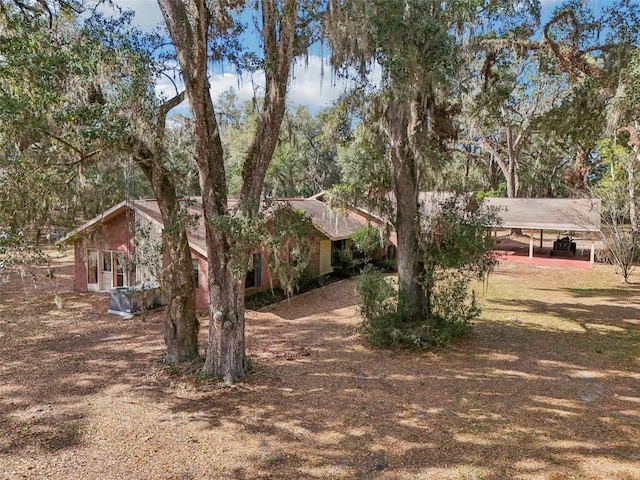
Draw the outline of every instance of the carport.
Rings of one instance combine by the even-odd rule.
[[[529,233],[529,258],[534,258],[534,234],[535,230],[540,230],[540,248],[542,246],[544,230],[554,230],[558,232],[588,232],[588,237],[590,241],[590,262],[593,263],[595,259],[595,241],[601,227],[601,220],[600,209],[601,203],[599,199],[561,199],[539,198],[485,198],[485,204],[496,208],[503,223],[494,228],[501,228],[520,229]]]

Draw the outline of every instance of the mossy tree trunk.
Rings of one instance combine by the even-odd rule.
[[[207,354],[202,373],[233,381],[242,377],[246,368],[244,327],[244,286],[232,262],[235,240],[225,228],[225,216],[253,216],[258,211],[264,178],[275,148],[285,107],[285,99],[291,64],[298,48],[296,26],[299,4],[298,0],[262,0],[262,38],[266,86],[264,104],[254,139],[244,160],[240,200],[234,212],[228,210],[223,147],[211,97],[208,77],[210,32],[214,29],[222,34],[233,26],[233,9],[244,2],[231,0],[225,1],[222,9],[215,8],[206,1],[158,0],[176,51],[190,105],[195,132],[195,158],[199,173],[206,233],[209,282],[209,332]]]
[[[184,92],[162,105],[159,110],[153,147],[138,138],[129,137],[129,143],[132,148],[134,161],[143,172],[151,185],[158,203],[164,227],[162,235],[162,287],[167,300],[164,325],[164,336],[166,347],[166,361],[170,364],[175,365],[196,360],[199,356],[198,349],[198,340],[199,324],[196,313],[196,287],[193,272],[193,267],[186,229],[187,222],[186,213],[180,204],[171,172],[166,169],[163,164],[165,123],[167,113],[184,100]]]

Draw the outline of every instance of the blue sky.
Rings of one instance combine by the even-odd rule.
[[[294,76],[290,86],[289,95],[289,103],[305,105],[313,111],[327,106],[340,95],[344,88],[344,83],[334,83],[329,68],[325,65],[323,77],[322,73],[322,59],[316,55],[311,55],[306,62],[300,61],[294,68]],[[252,77],[246,75],[239,79],[234,73],[213,73],[211,80],[212,93],[214,100],[221,93],[231,88],[235,90],[240,100],[247,100],[253,97],[254,88],[260,88],[264,83],[263,77],[259,75]],[[113,2],[123,8],[135,10],[135,21],[143,30],[151,30],[164,22],[156,0],[113,0]],[[542,0],[543,19],[548,18],[554,7],[560,4],[563,0]],[[174,94],[173,86],[168,82],[159,81],[157,88],[159,92],[165,91],[169,96]],[[611,4],[611,0],[586,0],[591,4],[598,6],[603,6]],[[103,7],[104,13],[114,12],[108,6]]]
[[[344,88],[343,84],[334,85],[328,65],[324,67],[325,76],[322,75],[322,60],[318,55],[309,57],[307,61],[301,61],[296,64],[293,71],[294,75],[289,92],[289,103],[308,106],[313,111],[327,106],[338,97]],[[245,74],[241,79],[232,73],[213,73],[210,81],[212,93],[214,100],[223,92],[231,88],[235,90],[241,101],[252,99],[254,92],[254,88],[261,88],[264,84],[264,75],[257,75],[253,77]],[[152,30],[157,24],[163,24],[163,19],[156,0],[113,0],[116,4],[123,8],[135,10],[135,22],[144,30]],[[168,80],[166,82],[160,81],[158,85],[158,91],[166,91],[168,96],[174,94],[174,89]],[[114,11],[105,5],[102,10],[107,14]]]

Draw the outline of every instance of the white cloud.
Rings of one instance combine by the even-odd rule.
[[[342,81],[334,79],[330,67],[325,60],[318,56],[311,56],[306,60],[299,60],[294,66],[292,70],[292,77],[289,89],[289,103],[299,105],[304,105],[308,107],[312,110],[329,106],[332,102],[336,100],[345,89],[347,85]]]
[[[211,94],[215,102],[222,93],[228,90],[233,90],[241,103],[254,97],[254,95],[259,96],[264,94],[265,79],[263,72],[259,72],[253,75],[245,74],[239,76],[232,73],[225,73],[215,74],[210,78]]]
[[[325,59],[324,71],[322,67],[322,59],[317,56],[310,56],[307,62],[299,61],[294,68],[289,88],[287,101],[289,105],[304,105],[313,112],[329,106],[351,85],[342,79],[335,79]],[[210,78],[211,93],[214,104],[221,94],[229,90],[233,90],[240,103],[250,100],[255,96],[259,97],[264,95],[265,80],[263,71],[252,75],[246,73],[240,76],[228,72],[212,74]],[[184,89],[184,84],[179,76],[170,79],[162,75],[156,84],[155,90],[158,95],[168,99]],[[370,76],[370,80],[374,85],[380,82],[381,73],[379,68],[375,68]],[[177,112],[188,115],[188,104],[185,100],[177,109]]]
[[[333,75],[327,60],[317,56],[310,56],[305,60],[298,60],[292,70],[292,76],[288,90],[288,103],[294,105],[303,105],[313,111],[330,106],[336,99],[350,87],[349,83],[341,79],[336,79]],[[234,90],[240,101],[250,100],[254,95],[260,96],[264,94],[264,88],[265,84],[264,73],[259,72],[252,76],[245,74],[239,77],[231,73],[217,74],[211,78],[211,89],[214,100],[223,92],[229,89]],[[380,70],[375,68],[370,78],[373,83],[378,83],[380,79]]]
[[[157,0],[113,0],[114,4],[123,9],[133,10],[135,14],[133,22],[144,31],[150,31],[155,29],[157,25],[164,25],[164,21],[162,14],[158,5]],[[101,5],[100,10],[107,15],[117,15],[117,10],[110,6],[106,2]]]
[[[288,102],[294,105],[305,105],[313,111],[330,105],[347,88],[347,84],[342,80],[334,78],[326,60],[316,55],[304,60],[298,60],[294,67],[289,89]],[[212,73],[210,79],[212,96],[215,101],[220,94],[229,89],[233,89],[241,102],[251,99],[255,95],[261,96],[264,92],[264,74],[258,73],[252,76],[245,74],[238,76],[232,73]],[[135,11],[134,23],[144,30],[149,31],[164,23],[160,9],[156,0],[112,0],[116,5],[124,9],[131,9]],[[163,77],[159,81],[156,87],[156,92],[168,98],[176,94],[175,87],[168,79]],[[107,15],[116,15],[117,11],[105,3],[100,9]],[[179,88],[183,88],[180,79],[174,79]],[[379,78],[379,72],[373,76]]]

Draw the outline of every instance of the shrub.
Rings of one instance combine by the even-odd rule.
[[[336,252],[333,264],[333,273],[338,276],[343,277],[351,277],[360,271],[363,263],[360,259],[354,259],[353,255],[350,249],[344,249]]]
[[[481,203],[469,197],[447,199],[441,206],[441,210],[431,215],[428,222],[424,224],[420,247],[424,269],[416,280],[421,287],[418,291],[419,298],[407,298],[407,290],[389,283],[379,271],[369,271],[362,275],[357,284],[363,321],[361,331],[369,343],[375,346],[426,349],[445,345],[470,331],[472,321],[480,315],[474,292],[469,289],[472,280],[485,278],[497,262],[496,257],[489,252],[492,240],[485,235],[486,226],[495,223],[495,212],[483,210]]]
[[[283,290],[278,288],[266,290],[252,293],[245,298],[245,307],[248,309],[257,310],[265,306],[282,301],[288,297]]]
[[[390,348],[407,348],[425,350],[444,345],[468,332],[470,328],[472,319],[478,316],[480,312],[475,303],[475,296],[471,295],[471,302],[467,301],[468,291],[468,281],[462,276],[445,272],[436,284],[438,288],[434,291],[433,314],[431,319],[417,318],[402,310],[399,298],[404,292],[384,277],[380,271],[370,270],[359,277],[356,287],[360,298],[359,305],[363,319],[360,330],[368,343],[374,346]]]
[[[397,271],[397,263],[395,259],[391,258],[380,258],[382,259],[375,260],[372,264],[378,269],[384,272],[390,273]]]
[[[356,255],[362,257],[367,264],[379,256],[382,250],[383,244],[382,236],[379,229],[370,225],[357,228],[352,234],[353,248]]]

